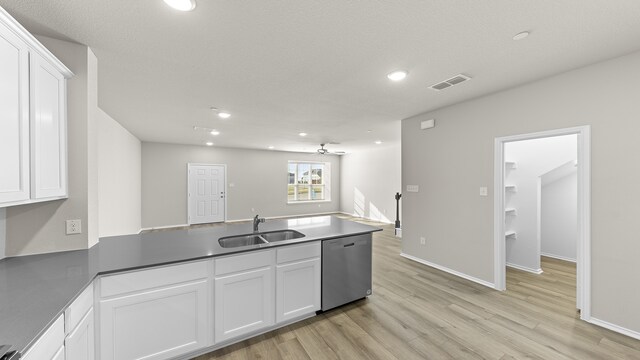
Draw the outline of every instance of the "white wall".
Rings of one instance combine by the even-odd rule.
[[[98,108],[98,128],[100,133],[98,154],[99,192],[98,196],[99,212],[99,237],[138,233],[141,228],[141,142],[102,110]]]
[[[546,184],[543,175],[543,182],[541,200],[541,255],[548,256],[575,262],[577,249],[577,168],[570,162],[571,171],[564,173],[564,176],[557,178]]]
[[[493,196],[478,197],[478,186],[493,187],[494,139],[498,137],[591,124],[591,201],[592,275],[591,288],[592,316],[640,333],[640,311],[632,311],[640,301],[640,293],[637,286],[637,266],[640,244],[635,226],[640,215],[640,167],[630,165],[640,162],[640,142],[637,135],[640,131],[640,102],[637,98],[640,91],[640,52],[596,64],[511,89],[450,106],[402,121],[402,184],[420,184],[420,192],[403,194],[403,229],[402,252],[488,282],[493,282],[494,251],[493,244]],[[420,120],[436,118],[436,128],[419,131]],[[426,237],[426,245],[420,245],[419,236]],[[470,82],[460,86],[475,86]],[[482,81],[479,74],[475,81]]]
[[[6,209],[4,208],[0,208],[0,259],[4,258],[5,256],[6,233]]]
[[[7,208],[7,219],[6,256],[23,255],[86,248],[97,241],[97,231],[96,227],[97,211],[95,200],[98,189],[95,174],[97,163],[97,153],[94,148],[98,139],[95,130],[95,119],[89,109],[95,102],[88,98],[98,91],[89,87],[96,87],[97,81],[88,78],[97,76],[97,70],[88,68],[96,65],[95,57],[88,47],[79,44],[38,36],[39,40],[75,74],[67,83],[67,98],[68,184],[69,194],[68,199],[16,206]],[[69,219],[81,219],[83,233],[71,235],[65,235],[65,222]]]
[[[540,272],[540,236],[539,232],[540,210],[540,196],[541,176],[566,163],[577,159],[577,135],[562,136],[505,143],[505,161],[516,163],[516,169],[506,169],[505,185],[516,185],[517,192],[505,192],[505,204],[507,208],[516,208],[516,216],[507,216],[506,229],[516,231],[517,237],[506,237],[506,257],[508,265],[514,265],[528,271]]]
[[[260,150],[238,149],[142,142],[142,228],[182,225],[187,224],[187,163],[227,164],[227,220],[249,219],[257,214],[269,217],[310,214],[339,211],[340,195],[340,156]],[[288,160],[322,161],[331,163],[331,201],[318,203],[296,204],[287,204]]]
[[[400,144],[388,146],[354,153],[342,156],[340,172],[340,183],[341,189],[340,210],[353,215],[383,222],[391,223],[395,221],[396,202],[394,197],[396,192],[402,193],[401,184],[401,161]]]

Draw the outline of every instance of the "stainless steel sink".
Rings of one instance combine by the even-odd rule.
[[[269,242],[269,243],[300,238],[304,237],[305,235],[297,231],[293,230],[285,230],[281,231],[265,232],[260,235]]]
[[[225,237],[219,239],[219,244],[224,248],[231,248],[245,246],[264,244],[268,242],[260,236],[256,234],[252,234],[250,235],[244,235]]]
[[[243,235],[238,235],[220,238],[218,241],[221,247],[226,248],[232,248],[237,247],[257,245],[280,241],[296,239],[304,237],[306,235],[294,230],[283,230],[279,231],[275,231]]]

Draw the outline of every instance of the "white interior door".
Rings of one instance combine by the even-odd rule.
[[[225,221],[226,197],[225,190],[226,188],[225,165],[214,165],[188,164],[188,224],[195,224],[221,222]]]

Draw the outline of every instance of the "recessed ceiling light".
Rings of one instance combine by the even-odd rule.
[[[408,73],[407,71],[401,70],[397,70],[387,74],[388,79],[392,80],[393,81],[399,81],[405,79]]]
[[[524,39],[530,35],[531,34],[527,31],[524,31],[517,34],[513,37],[513,40],[520,40]]]
[[[300,136],[304,137],[308,135],[308,134],[304,132],[300,132],[299,135]]]
[[[220,132],[214,129],[212,130],[211,130],[210,134],[216,136],[220,134]]]
[[[223,119],[226,119],[230,117],[231,115],[230,113],[224,112],[219,112],[218,114],[218,118],[219,117]]]
[[[268,149],[272,150],[276,147],[273,146],[268,146]]]
[[[378,140],[374,142],[376,143],[375,144],[379,145],[382,144],[382,141]]]
[[[196,8],[196,4],[195,0],[164,0],[165,3],[171,7],[177,10],[182,11],[190,11]]]
[[[208,146],[212,146],[215,144],[212,142],[206,142],[206,145]]]

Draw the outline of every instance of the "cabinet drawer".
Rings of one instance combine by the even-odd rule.
[[[72,330],[73,331],[83,318],[88,311],[92,308],[93,304],[93,292],[93,283],[91,283],[73,302],[65,311],[65,334],[69,334]]]
[[[264,267],[272,265],[273,262],[274,250],[267,250],[265,251],[258,251],[240,255],[233,255],[226,257],[215,259],[215,275],[217,276]]]
[[[208,277],[207,265],[207,261],[200,261],[186,264],[165,266],[166,267],[155,268],[108,276],[105,276],[100,279],[100,294],[101,298],[149,289],[192,281],[198,279]]]
[[[65,336],[64,329],[64,316],[60,315],[56,320],[26,353],[23,358],[23,360],[44,360],[53,359],[60,355],[58,355],[59,351],[63,345]]]
[[[281,247],[277,249],[277,262],[278,264],[312,258],[321,257],[321,245],[320,241],[316,241],[316,242],[290,246]]]

